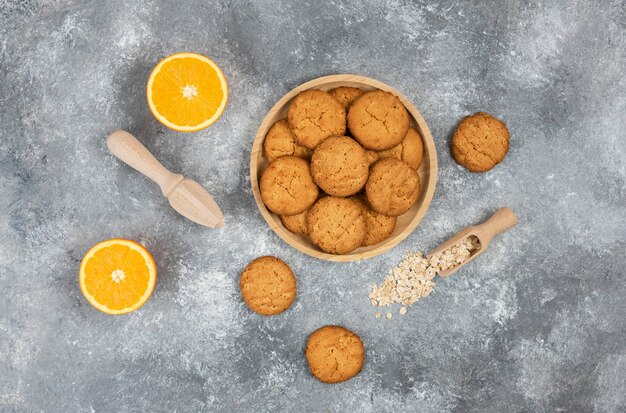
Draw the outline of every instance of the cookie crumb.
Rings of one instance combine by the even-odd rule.
[[[389,319],[392,319],[393,315],[391,312],[387,312],[386,316],[388,320]]]
[[[376,312],[378,313],[375,313],[375,318],[380,318],[381,317],[381,313],[380,312]]]

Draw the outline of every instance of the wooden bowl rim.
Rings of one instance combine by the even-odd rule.
[[[297,250],[312,257],[334,262],[351,262],[371,258],[387,252],[408,237],[421,221],[428,210],[433,197],[436,185],[438,170],[437,154],[433,138],[429,128],[419,111],[406,97],[395,89],[380,81],[364,76],[348,74],[339,74],[320,77],[306,82],[294,88],[281,97],[273,106],[264,118],[259,127],[255,136],[250,157],[250,178],[252,190],[256,203],[263,217],[272,230],[282,239]],[[305,90],[322,87],[327,84],[336,82],[356,83],[390,92],[397,96],[405,106],[416,122],[424,142],[425,151],[428,155],[428,179],[423,200],[414,217],[400,233],[369,250],[340,255],[329,254],[302,243],[288,230],[281,223],[274,220],[273,215],[266,207],[263,202],[260,193],[258,178],[259,157],[263,155],[262,143],[276,113],[281,111],[285,105],[299,93]]]

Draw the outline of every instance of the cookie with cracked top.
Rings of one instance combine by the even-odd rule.
[[[278,215],[296,215],[306,210],[314,203],[318,196],[319,190],[316,184],[314,183],[310,173],[309,164],[306,160],[293,156],[283,156],[270,163],[263,173],[260,180],[259,186],[262,199],[267,208]]]
[[[292,270],[284,261],[272,256],[264,256],[256,259],[249,264],[240,275],[240,287],[243,298],[246,303],[251,310],[259,314],[266,315],[273,315],[281,313],[290,307],[294,301],[296,296],[296,280]]]
[[[471,172],[485,172],[490,170],[504,159],[509,149],[510,134],[504,122],[484,112],[479,112],[463,119],[454,133],[451,146],[452,155],[456,162],[463,166]]]
[[[398,216],[408,211],[415,203],[419,197],[420,189],[420,181],[418,172],[405,162],[395,158],[386,158],[378,161],[370,168],[370,172],[366,186],[366,192],[367,198],[373,210],[379,213],[389,216]]]
[[[314,244],[327,253],[336,254],[347,254],[362,245],[367,232],[365,217],[361,206],[353,199],[328,196],[317,201],[309,211],[307,218],[309,236]]]
[[[346,110],[342,103],[328,93],[320,90],[308,90],[300,93],[293,100],[288,109],[287,117],[291,130],[295,137],[297,143],[310,149],[315,149],[316,146],[328,137],[340,135],[345,135],[346,129]]]
[[[343,327],[335,325],[327,325],[316,330],[309,336],[305,351],[305,355],[312,375],[322,382],[330,384],[346,381],[357,375],[361,371],[365,356],[365,351],[363,343],[359,336],[353,332]]]
[[[269,163],[282,156],[293,155],[305,159],[310,159],[312,153],[311,150],[296,143],[295,138],[290,129],[287,121],[284,119],[276,122],[271,126],[266,135],[263,142],[263,147],[265,156]]]
[[[327,194],[340,197],[350,196],[360,191],[366,183],[370,164],[365,150],[354,140],[345,136],[329,137],[316,147],[311,159],[311,174],[316,184]]]
[[[397,96],[381,90],[374,90],[364,94],[352,104],[348,112],[347,120],[349,129],[357,141],[367,149],[380,151],[392,148],[400,143],[406,135],[409,127],[410,120],[408,112]]]

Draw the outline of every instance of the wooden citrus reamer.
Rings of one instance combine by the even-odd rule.
[[[472,252],[469,258],[465,261],[445,271],[440,272],[439,275],[445,278],[452,274],[465,265],[472,261],[478,256],[485,252],[489,244],[493,237],[511,228],[517,224],[517,217],[509,207],[504,207],[499,209],[489,218],[481,224],[467,227],[429,253],[426,258],[430,259],[436,253],[444,251],[471,236],[475,236],[479,239],[480,248]]]
[[[164,196],[166,196],[170,204],[178,213],[199,224],[209,227],[224,227],[224,218],[222,212],[209,193],[198,183],[181,175],[170,172],[150,153],[146,147],[131,134],[123,130],[117,130],[110,134],[107,140],[107,145],[111,153],[130,166],[158,184]]]

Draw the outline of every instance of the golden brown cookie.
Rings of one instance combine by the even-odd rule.
[[[476,172],[484,172],[489,170],[502,161],[508,152],[510,135],[506,125],[500,120],[484,112],[479,112],[462,120],[455,132],[452,140],[451,151],[456,162],[466,167],[469,171]]]
[[[409,115],[405,107],[395,95],[381,90],[376,90],[365,93],[353,103],[348,112],[348,125],[351,132],[354,136],[365,148],[379,151],[389,149],[399,144],[405,137],[409,127]]]
[[[240,276],[240,287],[244,301],[252,311],[264,315],[274,315],[283,312],[291,306],[296,296],[296,280],[292,271],[288,265],[278,258],[271,256],[264,256],[256,259],[247,266]]]
[[[290,231],[297,234],[301,234],[305,235],[308,234],[307,217],[308,210],[298,214],[290,216],[281,216],[281,221],[286,228]]]
[[[423,152],[423,143],[422,138],[418,131],[410,127],[405,137],[401,143],[393,148],[384,151],[378,152],[379,158],[387,158],[391,157],[402,160],[409,164],[412,167],[417,170],[422,162]]]
[[[279,215],[293,215],[301,213],[311,206],[317,198],[319,190],[313,181],[310,174],[309,164],[307,161],[295,156],[284,156],[277,159],[269,165],[263,173],[260,180],[260,191],[263,202],[271,211]]]
[[[376,151],[368,150],[366,150],[366,154],[367,156],[368,162],[370,165],[377,161],[380,157],[380,153]]]
[[[329,91],[330,94],[343,104],[346,109],[347,110],[355,100],[361,96],[366,92],[358,88],[352,87],[339,87]]]
[[[398,216],[409,210],[417,200],[420,192],[420,181],[419,176],[415,170],[405,162],[394,158],[386,158],[378,161],[371,167],[369,177],[366,186],[366,190],[367,198],[373,210],[379,213],[389,216]]]
[[[305,355],[311,372],[317,379],[325,383],[338,383],[348,380],[358,374],[361,370],[365,356],[364,346],[359,336],[351,331],[339,326],[333,325],[329,325],[320,328],[312,333],[309,337],[305,351]]]
[[[313,243],[326,252],[333,254],[346,254],[361,246],[365,238],[367,231],[364,213],[360,205],[352,199],[327,196],[317,201],[309,211],[307,218],[309,235]]]
[[[302,92],[294,98],[288,110],[287,117],[291,130],[295,137],[297,143],[310,149],[314,149],[317,145],[330,136],[345,135],[346,129],[346,111],[343,105],[336,99],[328,93],[320,90],[308,90]]]
[[[282,119],[274,123],[268,131],[263,142],[264,153],[266,158],[270,163],[280,156],[293,155],[305,159],[310,159],[312,152],[311,150],[296,143],[295,138],[290,129],[287,120]]]
[[[350,198],[358,202],[362,206],[365,218],[366,219],[367,233],[362,245],[367,246],[377,244],[388,238],[392,233],[396,226],[397,218],[380,214],[372,210],[366,199],[359,195],[356,195]]]
[[[330,195],[341,197],[352,195],[360,191],[367,180],[369,165],[368,158],[365,150],[354,140],[345,136],[329,137],[318,145],[314,151],[311,160],[311,174],[315,183],[325,192]]]

